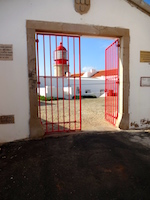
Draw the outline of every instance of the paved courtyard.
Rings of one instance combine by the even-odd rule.
[[[59,100],[58,102],[55,100],[51,102],[52,101],[47,101],[47,114],[46,112],[45,105],[45,101],[41,102],[41,108],[40,106],[41,115],[41,119],[42,119],[44,123],[46,119],[46,113],[47,115],[47,121],[50,122],[56,122],[55,128],[58,129],[58,119],[59,117],[59,128],[60,130],[64,130],[64,126],[65,126],[66,131],[69,127],[69,124],[67,123],[64,125],[60,122],[66,121],[66,122],[73,121],[74,121],[76,117],[77,124],[76,122],[76,128],[79,129],[80,113],[80,103],[78,99],[74,100],[76,101],[72,100],[68,101],[69,100]],[[105,120],[105,98],[103,97],[101,98],[85,98],[81,99],[82,122],[82,130],[85,131],[111,131],[115,131],[116,129],[114,126]],[[71,129],[74,129],[75,124],[71,123],[70,125]],[[52,130],[52,129],[49,125],[49,129]],[[53,120],[52,117],[52,112],[53,114]],[[58,113],[58,109],[59,107],[59,111]],[[74,109],[75,106],[75,111]]]
[[[76,134],[48,137],[43,138],[36,140],[21,141],[5,144],[0,147],[0,199],[5,200],[57,200],[125,200],[150,200],[150,133],[147,131],[134,131],[126,132],[122,131],[112,132],[98,132],[83,132]]]

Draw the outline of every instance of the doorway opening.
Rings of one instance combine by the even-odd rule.
[[[46,134],[49,134],[55,132],[65,132],[83,130],[107,130],[114,129],[105,120],[109,121],[111,124],[116,125],[116,121],[118,117],[118,89],[117,80],[119,80],[119,53],[118,49],[120,40],[95,38],[88,38],[72,35],[37,32],[35,36],[36,48],[36,61],[37,83],[38,107],[38,117],[40,120]]]
[[[37,76],[35,66],[36,66],[35,43],[35,34],[38,32],[49,33],[53,33],[80,36],[78,37],[85,36],[92,37],[119,38],[121,42],[121,53],[120,57],[122,78],[119,83],[119,87],[121,86],[121,90],[119,89],[119,106],[121,106],[121,110],[119,108],[118,119],[116,123],[118,128],[125,129],[129,129],[129,115],[128,111],[129,85],[130,87],[129,80],[129,38],[130,40],[129,34],[129,30],[127,29],[112,27],[98,26],[78,24],[72,24],[66,23],[37,21],[31,20],[26,20],[27,36],[27,41],[28,63],[28,67],[29,87],[29,91],[30,113],[30,119],[29,123],[30,127],[30,136],[33,137],[41,135],[42,129],[41,123],[37,115],[38,111],[37,83]]]

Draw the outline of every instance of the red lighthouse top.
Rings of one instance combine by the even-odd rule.
[[[62,46],[62,42],[60,42],[60,46],[58,46],[56,50],[65,50],[66,52],[66,48]]]
[[[62,47],[62,42],[60,42],[60,44],[56,49],[54,52],[54,60],[56,65],[65,64],[67,64],[68,59],[67,58],[67,51],[65,47],[63,45]]]

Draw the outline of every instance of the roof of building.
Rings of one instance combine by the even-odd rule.
[[[146,14],[150,16],[150,4],[143,0],[124,0],[126,1],[130,4],[138,9]]]
[[[75,78],[79,77],[79,73],[75,74],[76,75],[72,74],[71,73],[71,77],[75,77]],[[85,73],[81,73],[81,77],[83,74]]]
[[[105,70],[101,70],[99,71],[98,71],[93,75],[90,77],[88,78],[95,78],[103,76],[105,76]],[[106,76],[113,76],[118,74],[118,69],[110,69],[112,70],[107,70],[106,74],[108,75]],[[77,78],[79,77],[79,73],[75,74],[76,75],[72,74],[71,73],[71,77],[74,78],[74,77]],[[85,75],[84,74],[84,73],[85,72],[81,73],[81,76]]]
[[[106,76],[112,76],[118,74],[118,69],[110,69],[112,70],[107,70],[106,74],[108,75]],[[90,78],[97,78],[95,77],[105,76],[105,70],[101,70],[97,72]]]

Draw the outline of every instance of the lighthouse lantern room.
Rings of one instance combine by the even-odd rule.
[[[61,41],[60,44],[56,49],[54,52],[54,76],[65,76],[68,71],[68,65],[67,61],[68,63],[67,51],[65,47],[64,48]]]

